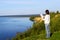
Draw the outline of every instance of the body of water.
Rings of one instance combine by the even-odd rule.
[[[17,35],[15,34],[18,32],[24,32],[25,31],[32,26],[32,23],[29,19],[29,17],[0,17],[0,40],[6,40],[11,38]]]

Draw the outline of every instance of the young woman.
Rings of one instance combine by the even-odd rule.
[[[42,18],[44,20],[45,28],[46,29],[46,38],[49,38],[50,37],[50,28],[49,27],[50,27],[50,14],[49,14],[49,10],[47,10],[45,11],[46,15],[44,16],[42,14],[40,15]],[[43,18],[44,17],[44,18]]]

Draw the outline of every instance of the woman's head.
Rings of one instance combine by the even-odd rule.
[[[49,10],[46,10],[45,13],[48,14],[49,14]]]

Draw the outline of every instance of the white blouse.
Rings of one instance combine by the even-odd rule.
[[[45,24],[49,24],[50,22],[50,15],[47,15],[43,16],[42,14],[40,15],[44,21]],[[44,17],[44,18],[43,19],[43,17]]]

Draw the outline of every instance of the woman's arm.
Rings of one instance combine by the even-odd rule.
[[[43,21],[44,20],[46,19],[44,17],[43,14],[40,14],[40,15]]]

